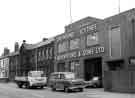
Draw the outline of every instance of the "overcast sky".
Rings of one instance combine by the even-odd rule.
[[[3,51],[4,47],[8,47],[12,52],[14,49],[14,43],[18,41],[21,46],[22,40],[26,39],[27,43],[32,43],[30,44],[36,43],[42,40],[42,38],[46,37],[48,38],[53,37],[64,32],[64,27],[70,23],[69,1],[70,0],[0,0],[0,55]],[[90,16],[102,19],[113,15],[118,14],[118,0],[71,0],[72,4],[72,16],[73,22],[85,17]],[[134,8],[135,4],[135,0],[121,0],[121,10],[122,12],[126,10],[128,10]]]

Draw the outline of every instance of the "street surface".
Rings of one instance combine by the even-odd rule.
[[[120,93],[104,92],[105,91],[101,88],[95,89],[85,89],[84,92],[74,92],[66,93],[62,91],[51,91],[51,89],[50,88],[38,89],[31,89],[19,88],[15,85],[17,84],[11,83],[0,83],[0,98],[135,98],[135,94],[126,94]]]

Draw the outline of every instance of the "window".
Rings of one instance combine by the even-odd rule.
[[[50,60],[53,56],[53,50],[54,49],[50,48]]]
[[[48,47],[46,50],[46,59],[48,59]]]
[[[77,75],[75,76],[79,76],[80,68],[80,64],[78,60],[74,61],[71,61],[69,67],[69,71],[71,72],[73,72]]]
[[[80,39],[79,38],[75,38],[77,39],[70,40],[70,50],[73,50],[79,48]]]
[[[98,43],[98,37],[96,31],[95,33],[91,33],[88,35],[87,36],[87,46],[89,46],[94,45]]]
[[[63,42],[58,44],[58,53],[61,53],[67,51],[67,41]]]
[[[42,56],[43,60],[45,55],[44,54],[44,50],[42,50]]]
[[[109,34],[110,34],[109,42],[110,46],[109,44],[110,48],[110,57],[111,57],[115,58],[113,57],[117,58],[121,57],[121,44],[120,31],[120,27],[118,26],[114,26],[116,27],[112,27],[110,30]]]

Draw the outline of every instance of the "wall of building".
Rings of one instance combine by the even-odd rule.
[[[18,74],[22,75],[24,71],[26,75],[28,71],[33,70],[40,70],[44,71],[47,76],[52,72],[53,72],[54,60],[54,43],[52,40],[52,42],[45,44],[43,43],[45,42],[40,42],[42,43],[32,45],[32,47],[31,48],[27,48],[29,47],[27,43],[26,45],[24,44],[25,47],[23,47],[23,43],[20,50],[20,61],[21,59],[20,63],[21,61],[20,66],[20,71],[19,71],[20,73]]]
[[[106,40],[103,40],[105,44],[105,46],[108,52],[105,57],[104,60],[104,67],[107,69],[104,69],[105,73],[104,74],[104,86],[105,90],[109,90],[123,92],[133,92],[134,90],[134,84],[131,83],[134,81],[133,75],[134,76],[133,70],[134,71],[135,69],[134,64],[134,57],[135,53],[134,49],[135,44],[134,37],[135,37],[134,32],[134,23],[133,21],[135,17],[135,10],[133,9],[128,11],[127,11],[111,17],[104,19],[104,22],[101,24],[103,25],[105,29],[101,32],[105,33],[105,37],[103,38]],[[117,40],[118,36],[120,36],[119,40]],[[125,76],[123,77],[122,78],[122,73]],[[130,60],[132,57],[132,61]],[[115,29],[118,28],[117,30]],[[110,77],[112,78],[109,78]]]
[[[65,27],[65,33],[62,34],[57,36],[56,38],[55,45],[55,61],[56,59],[55,66],[55,71],[67,71],[71,71],[72,67],[70,66],[75,65],[77,65],[78,66],[76,71],[79,77],[84,78],[84,64],[85,59],[89,59],[103,57],[105,51],[104,44],[102,40],[104,40],[102,36],[105,36],[101,34],[100,29],[101,28],[99,24],[102,20],[94,18],[88,17],[85,18],[76,22]],[[64,67],[59,70],[58,66],[62,67]],[[60,45],[61,43],[61,47]],[[102,64],[101,65],[102,67]]]
[[[8,77],[10,81],[14,81],[16,75],[17,76],[19,72],[19,63],[20,65],[19,58],[19,52],[17,51],[18,52],[14,52],[14,54],[9,56],[9,77]]]
[[[8,56],[2,56],[0,59],[0,83],[1,81],[4,82],[2,81],[7,82],[8,81],[9,73],[9,60]]]

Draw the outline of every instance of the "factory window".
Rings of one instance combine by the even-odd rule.
[[[98,39],[97,32],[94,32],[87,35],[87,46],[89,46],[94,45],[98,43]]]
[[[78,49],[80,44],[80,39],[79,38],[75,38],[77,39],[70,40],[70,50]]]
[[[58,44],[58,53],[61,53],[67,51],[67,41],[65,41],[63,42]]]
[[[110,57],[112,57],[115,58],[113,57],[117,58],[121,57],[121,39],[120,35],[121,37],[120,32],[120,26],[114,26],[116,27],[111,27],[110,31],[109,32],[109,38],[110,36],[109,40],[110,52]]]

